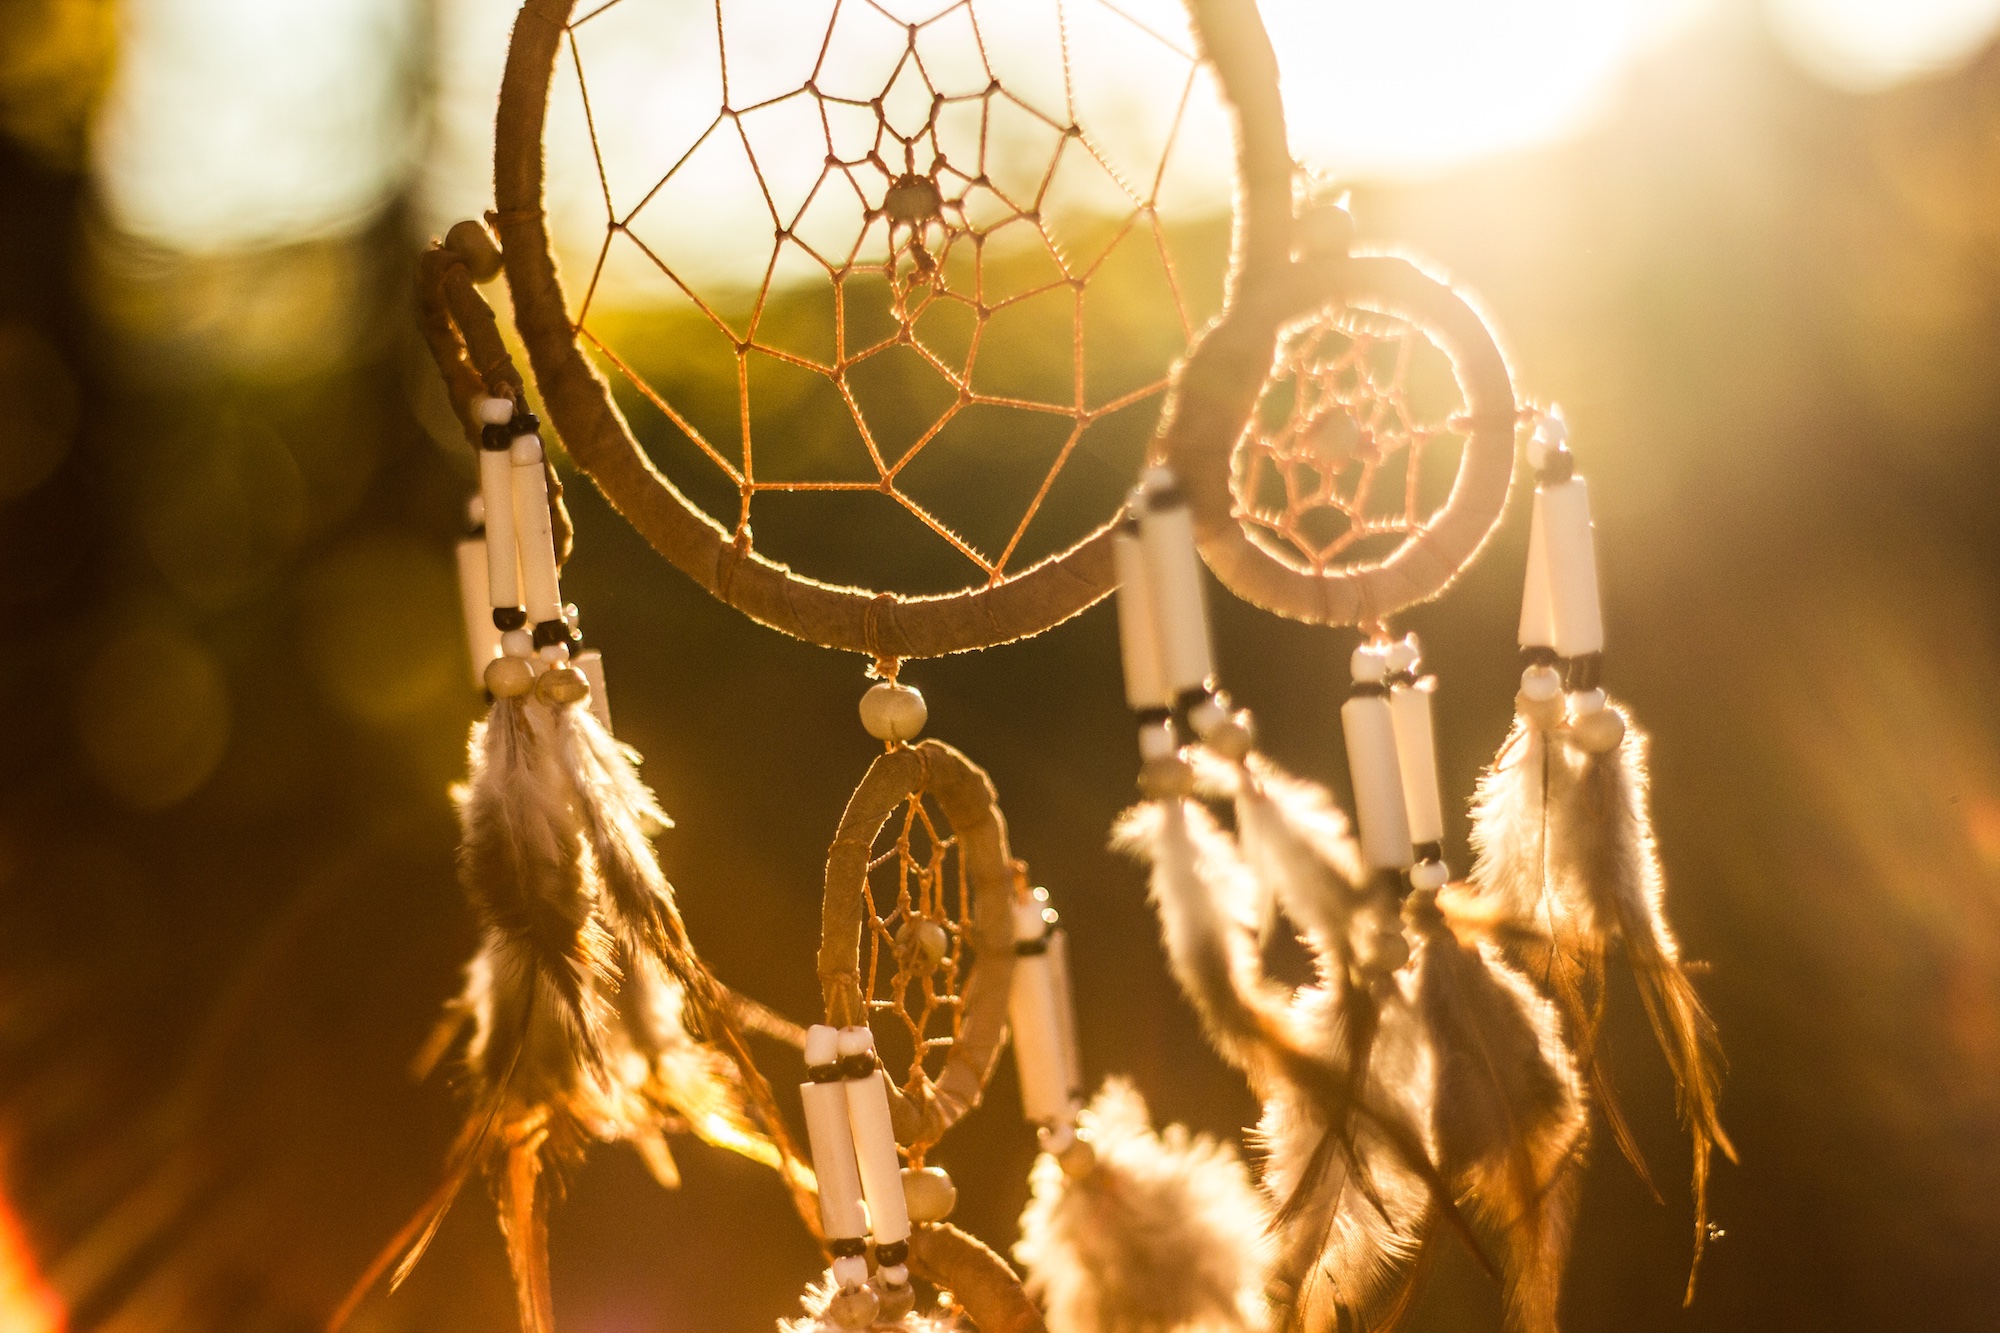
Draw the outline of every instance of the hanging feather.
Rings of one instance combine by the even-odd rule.
[[[1542,730],[1529,720],[1518,721],[1492,770],[1482,779],[1474,810],[1474,895],[1446,903],[1456,919],[1492,918],[1529,973],[1542,979],[1564,1012],[1573,1046],[1621,1149],[1651,1189],[1651,1181],[1602,1066],[1599,1038],[1605,1003],[1605,956],[1610,943],[1621,943],[1651,1023],[1676,1080],[1681,1116],[1692,1136],[1695,1245],[1686,1299],[1691,1301],[1708,1232],[1707,1182],[1712,1154],[1718,1148],[1733,1161],[1735,1152],[1719,1121],[1720,1050],[1716,1030],[1679,958],[1678,943],[1664,914],[1664,885],[1648,809],[1645,735],[1620,707],[1609,705],[1583,715],[1576,724]]]
[[[1517,1333],[1554,1333],[1561,1280],[1580,1182],[1588,1119],[1580,1079],[1563,1040],[1559,1015],[1490,945],[1466,945],[1450,931],[1431,894],[1414,893],[1406,910],[1419,942],[1415,1004],[1436,1062],[1433,1122],[1440,1163],[1458,1195],[1502,1241],[1503,1289],[1510,1327]]]
[[[1605,708],[1622,723],[1622,739],[1604,750],[1568,746],[1561,762],[1551,764],[1551,877],[1583,901],[1590,925],[1601,939],[1620,941],[1657,1039],[1675,1077],[1681,1118],[1692,1135],[1695,1250],[1685,1300],[1691,1303],[1708,1233],[1707,1186],[1712,1153],[1718,1149],[1733,1162],[1737,1154],[1718,1118],[1721,1054],[1717,1030],[1680,959],[1679,944],[1664,913],[1665,881],[1650,820],[1647,759],[1649,739],[1621,707]]]
[[[615,741],[580,702],[549,702],[538,692],[500,697],[471,734],[469,780],[456,791],[462,828],[460,875],[480,926],[481,944],[446,1026],[471,1025],[465,1051],[472,1110],[439,1188],[371,1266],[328,1325],[340,1329],[378,1277],[393,1264],[392,1289],[412,1271],[466,1179],[483,1170],[492,1180],[526,1333],[549,1333],[546,1237],[550,1171],[579,1160],[590,1140],[631,1143],[662,1185],[679,1183],[667,1135],[681,1130],[782,1171],[801,1209],[810,1208],[812,1180],[790,1146],[768,1086],[749,1059],[737,1014],[742,1008],[696,957],[646,833],[669,822],[636,772],[637,755]]]
[[[1661,1199],[1603,1062],[1600,1037],[1605,1010],[1605,940],[1578,884],[1558,872],[1559,834],[1549,816],[1565,776],[1556,759],[1567,754],[1561,731],[1544,730],[1560,719],[1559,692],[1554,710],[1536,714],[1533,704],[1525,704],[1491,767],[1479,778],[1472,810],[1472,843],[1476,856],[1469,886],[1451,885],[1438,895],[1437,904],[1459,934],[1476,934],[1498,943],[1528,977],[1556,1000],[1585,1082],[1621,1153],[1657,1202]]]
[[[1343,1308],[1368,1316],[1396,1305],[1398,1266],[1420,1252],[1420,1238],[1434,1222],[1451,1226],[1489,1273],[1491,1266],[1432,1160],[1428,1137],[1428,1064],[1400,978],[1383,983],[1369,1073],[1358,1085],[1344,1056],[1340,988],[1321,984],[1288,996],[1257,970],[1253,936],[1256,877],[1204,807],[1185,801],[1160,801],[1129,810],[1114,829],[1114,844],[1152,863],[1152,896],[1159,911],[1170,965],[1220,1053],[1244,1072],[1266,1109],[1258,1134],[1266,1160],[1263,1184],[1275,1203],[1272,1290],[1283,1325],[1313,1332],[1334,1328]]]
[[[1015,1255],[1024,1267],[1028,1290],[1045,1304],[1050,1333],[1251,1333],[1264,1327],[1262,1269],[1266,1212],[1242,1161],[1230,1147],[1176,1125],[1156,1134],[1141,1095],[1122,1079],[1108,1080],[1079,1119],[1088,1152],[1066,1163],[1047,1153],[1036,1161]]]

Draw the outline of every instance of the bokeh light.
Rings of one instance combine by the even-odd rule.
[[[1772,26],[1787,48],[1807,69],[1839,86],[1863,90],[1879,89],[1913,78],[1933,76],[1973,57],[2000,27],[2000,4],[1992,0],[1766,0]]]

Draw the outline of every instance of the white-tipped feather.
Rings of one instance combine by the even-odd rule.
[[[1482,899],[1481,907],[1504,922],[1549,934],[1552,906],[1546,903],[1548,834],[1545,810],[1548,740],[1543,732],[1518,717],[1490,767],[1480,776],[1473,801],[1471,841],[1475,857],[1470,879]]]
[[[1207,809],[1191,801],[1144,802],[1121,815],[1113,830],[1113,845],[1151,864],[1150,895],[1158,913],[1170,968],[1220,1053],[1245,1073],[1260,1093],[1269,1076],[1262,1041],[1271,1024],[1283,1022],[1283,999],[1258,977],[1254,928],[1257,883]]]
[[[1235,791],[1239,840],[1245,859],[1285,911],[1313,940],[1315,949],[1346,959],[1355,890],[1368,879],[1348,821],[1322,787],[1287,775],[1261,756],[1251,755],[1244,765],[1245,775]]]
[[[1015,1256],[1024,1267],[1028,1290],[1044,1303],[1050,1333],[1247,1333],[1264,1327],[1263,1276],[1265,1209],[1238,1154],[1220,1142],[1175,1125],[1154,1133],[1144,1100],[1127,1082],[1108,1079],[1079,1120],[1095,1159],[1088,1170],[1073,1178],[1047,1153],[1036,1162]]]

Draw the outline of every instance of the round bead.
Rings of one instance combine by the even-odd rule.
[[[495,628],[505,632],[523,628],[526,624],[526,612],[521,606],[497,607],[493,609],[491,618]]]
[[[1179,748],[1177,735],[1171,721],[1163,720],[1142,725],[1138,733],[1138,748],[1142,760],[1173,758],[1177,753]]]
[[[1191,765],[1177,755],[1147,760],[1142,764],[1138,782],[1142,794],[1151,799],[1167,799],[1184,798],[1194,793],[1195,775]]]
[[[1588,753],[1601,754],[1615,750],[1623,741],[1626,729],[1623,717],[1614,709],[1603,708],[1578,718],[1571,725],[1570,738],[1578,748]]]
[[[1300,254],[1305,257],[1329,258],[1347,254],[1356,238],[1356,222],[1348,210],[1335,202],[1309,208],[1298,221],[1296,236]]]
[[[1544,702],[1558,698],[1562,692],[1562,677],[1553,667],[1537,665],[1528,668],[1522,673],[1520,693],[1524,697],[1537,702]]]
[[[541,646],[537,650],[537,654],[544,663],[554,665],[569,661],[571,656],[568,643],[559,642]]]
[[[513,418],[515,407],[512,399],[504,397],[484,396],[475,399],[474,411],[479,421],[487,425],[504,425]]]
[[[482,494],[475,492],[468,500],[466,509],[468,526],[475,528],[483,527],[486,517],[485,502]]]
[[[1538,730],[1546,731],[1561,724],[1564,716],[1564,706],[1560,695],[1550,699],[1534,699],[1523,691],[1515,697],[1515,709],[1518,716]]]
[[[1235,762],[1242,762],[1254,747],[1255,736],[1252,716],[1248,710],[1240,710],[1209,730],[1204,736],[1204,745],[1220,757]]]
[[[1420,659],[1420,651],[1414,635],[1407,635],[1403,638],[1389,645],[1386,654],[1387,669],[1389,673],[1413,671]]]
[[[908,742],[920,735],[927,721],[927,709],[921,693],[912,687],[885,681],[870,688],[862,697],[859,708],[861,722],[870,735],[885,742]]]
[[[906,1168],[901,1174],[907,1210],[912,1223],[932,1223],[942,1221],[953,1211],[956,1201],[956,1188],[948,1174],[942,1168],[932,1167]]]
[[[949,938],[944,928],[936,921],[919,918],[906,922],[897,934],[897,952],[911,972],[919,976],[927,976],[934,972],[942,960],[948,948]]]
[[[509,657],[525,659],[533,655],[536,650],[531,633],[523,627],[506,630],[501,637],[502,652]]]
[[[1411,868],[1409,875],[1411,884],[1414,889],[1426,891],[1434,891],[1443,887],[1449,881],[1449,870],[1441,861],[1425,861],[1418,863]]]
[[[879,1297],[866,1285],[837,1292],[829,1301],[827,1313],[833,1321],[842,1327],[853,1330],[866,1329],[875,1323],[880,1310]]]
[[[878,1270],[876,1289],[878,1297],[878,1311],[874,1321],[879,1324],[895,1324],[911,1313],[915,1306],[915,1293],[908,1280],[907,1267],[897,1266],[903,1276],[901,1281],[894,1280],[889,1269]]]
[[[484,675],[486,689],[496,698],[513,698],[525,695],[536,687],[534,670],[524,658],[512,656],[501,656],[488,663]]]
[[[554,706],[576,704],[588,698],[590,689],[587,679],[578,671],[564,664],[554,666],[544,671],[535,685],[537,696],[542,702]]]
[[[1088,1175],[1095,1169],[1097,1159],[1094,1148],[1088,1140],[1081,1137],[1074,1137],[1068,1145],[1054,1154],[1065,1175],[1072,1179],[1079,1179]]]
[[[1363,970],[1378,975],[1385,975],[1397,971],[1410,960],[1410,945],[1397,924],[1383,921],[1377,929],[1364,933],[1357,949],[1358,961]]]
[[[491,234],[483,224],[469,218],[455,224],[448,230],[443,245],[464,260],[468,271],[475,282],[484,283],[498,276],[502,267],[502,255]]]
[[[1568,700],[1569,710],[1573,719],[1578,719],[1604,711],[1608,702],[1605,692],[1600,688],[1578,691],[1570,695]]]
[[[844,1290],[865,1287],[869,1274],[868,1260],[861,1253],[833,1258],[831,1269],[836,1284]]]
[[[534,434],[515,436],[510,445],[510,456],[513,463],[517,465],[531,464],[540,461],[543,456],[543,447],[539,436]]]
[[[1209,694],[1190,707],[1187,712],[1188,723],[1197,736],[1206,738],[1210,730],[1227,719],[1229,712],[1227,695]]]
[[[1350,667],[1353,681],[1358,684],[1381,683],[1389,672],[1388,661],[1385,652],[1374,644],[1364,643],[1356,648],[1350,658]]]

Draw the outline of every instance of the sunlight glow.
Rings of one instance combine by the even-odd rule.
[[[1772,27],[1791,54],[1810,71],[1837,86],[1858,90],[1873,90],[1945,70],[1964,62],[1993,40],[2000,23],[2000,0],[1767,0]]]

